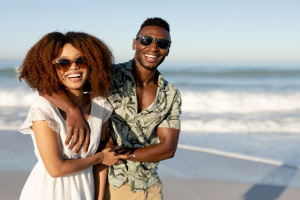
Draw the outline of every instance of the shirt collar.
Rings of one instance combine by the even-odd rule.
[[[158,77],[158,90],[163,91],[167,91],[168,89],[168,82],[165,80],[163,78],[160,72],[157,69]],[[134,80],[134,78],[132,74],[132,69],[133,59],[129,61],[128,61],[125,66],[124,73],[129,76]]]

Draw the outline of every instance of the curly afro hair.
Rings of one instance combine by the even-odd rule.
[[[52,63],[52,60],[56,58],[61,54],[63,46],[68,43],[72,45],[81,52],[83,56],[85,56],[90,67],[90,72],[88,80],[85,85],[85,91],[92,93],[93,97],[101,96],[105,96],[109,89],[111,80],[114,60],[112,53],[103,41],[89,34],[81,32],[69,32],[65,34],[58,32],[53,32],[47,34],[32,47],[28,52],[22,64],[19,69],[20,73],[19,80],[24,79],[33,90],[43,94],[51,95],[53,93],[58,93],[64,90],[64,86],[60,82],[55,67]]]
[[[147,18],[143,23],[141,26],[139,31],[138,31],[139,33],[141,29],[147,26],[158,26],[165,29],[166,30],[170,33],[170,29],[169,25],[166,21],[161,18],[157,17],[153,17],[155,18]]]

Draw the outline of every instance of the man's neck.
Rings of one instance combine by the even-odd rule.
[[[135,64],[135,62],[133,62],[132,65],[132,73],[134,77],[136,83],[138,87],[145,87],[152,84],[157,84],[158,78],[157,69],[153,70],[150,70],[145,68],[141,66],[140,67]]]

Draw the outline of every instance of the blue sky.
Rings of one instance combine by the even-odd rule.
[[[158,16],[167,20],[171,27],[172,45],[168,60],[172,62],[235,61],[246,62],[250,61],[261,62],[265,61],[278,62],[300,62],[300,0],[294,0],[194,0],[154,0],[150,1],[124,0],[113,0],[109,1],[91,0],[82,1],[74,0],[53,0],[49,1],[35,0],[0,0],[0,60],[23,59],[29,49],[33,45],[44,35],[49,32],[56,31],[64,32],[71,31],[81,31],[89,33],[105,41],[114,54],[116,61],[126,61],[132,58],[134,53],[131,47],[133,39],[141,24],[146,18]]]

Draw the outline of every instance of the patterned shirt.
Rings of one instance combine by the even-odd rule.
[[[138,112],[138,99],[135,81],[131,71],[132,67],[132,59],[130,62],[115,65],[115,76],[112,83],[108,97],[108,101],[112,104],[114,110],[111,117],[111,122],[110,126],[111,134],[115,142],[122,148],[140,148],[153,145],[158,144],[159,140],[157,136],[157,128],[160,127],[172,128],[180,130],[181,96],[177,88],[173,86],[165,80],[164,80],[159,72],[157,93],[154,102],[146,109],[139,113]],[[124,164],[116,165],[110,167],[108,176],[110,184],[115,188],[118,188],[128,181],[131,187],[131,191],[135,192],[140,190],[144,190],[151,186],[159,180],[157,169],[158,162],[150,163],[145,163],[130,161],[126,161]]]

